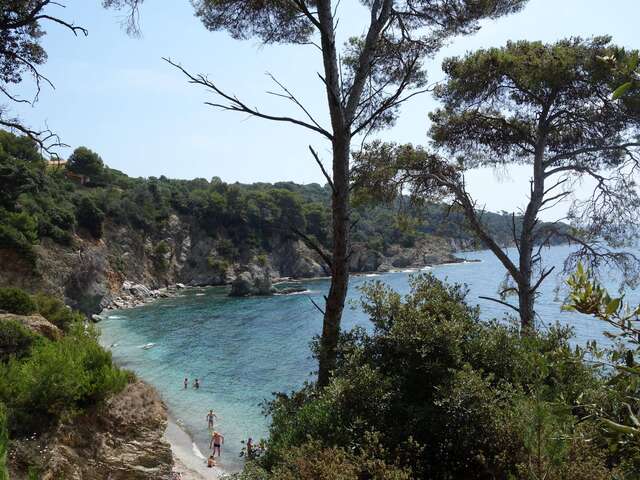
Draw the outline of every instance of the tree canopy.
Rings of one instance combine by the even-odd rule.
[[[46,0],[12,0],[0,2],[0,96],[7,102],[36,104],[43,85],[53,86],[52,81],[41,73],[40,67],[47,59],[47,54],[40,41],[45,34],[41,24],[46,23],[56,24],[68,29],[76,35],[80,34],[87,35],[87,30],[58,17],[56,9],[64,8],[64,4],[58,1]],[[0,104],[0,125],[30,136],[45,152],[54,154],[54,148],[62,145],[58,138],[49,128],[40,130],[31,128],[12,115],[8,106]],[[15,86],[22,83],[26,77],[31,77],[35,83],[35,92],[31,98],[24,98],[14,91]]]
[[[98,154],[85,147],[77,147],[67,161],[66,166],[67,169],[75,173],[94,177],[98,176],[104,171],[104,162]]]
[[[542,269],[541,250],[554,237],[577,243],[579,249],[568,260],[568,269],[580,258],[594,267],[613,266],[622,269],[628,281],[636,281],[638,262],[634,256],[611,248],[623,246],[634,239],[640,203],[634,180],[640,153],[640,94],[630,94],[616,100],[611,94],[624,78],[617,65],[636,57],[637,53],[612,45],[609,37],[597,37],[590,39],[573,38],[550,44],[529,41],[509,42],[505,47],[482,50],[443,61],[446,81],[436,88],[435,96],[444,105],[430,114],[432,151],[407,146],[403,147],[372,143],[358,155],[360,175],[378,184],[410,181],[417,195],[448,196],[464,212],[477,235],[504,265],[510,278],[501,295],[518,294],[518,306],[511,306],[520,314],[524,329],[532,328],[535,313],[533,306],[537,288],[553,269]],[[523,212],[521,229],[513,228],[513,240],[520,255],[513,261],[505,250],[485,228],[476,202],[466,190],[464,174],[469,168],[521,164],[531,166],[529,199]],[[583,178],[590,178],[594,185],[588,198],[577,197],[572,203],[568,217],[574,228],[570,231],[559,224],[548,224],[541,228],[540,214],[571,196]]]

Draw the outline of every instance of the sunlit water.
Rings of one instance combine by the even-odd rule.
[[[275,392],[295,389],[310,378],[316,366],[310,355],[309,342],[321,329],[321,316],[308,297],[320,303],[329,286],[329,280],[315,280],[302,283],[309,289],[308,294],[238,299],[227,297],[228,288],[218,287],[185,290],[179,297],[161,300],[150,305],[123,311],[113,311],[101,324],[103,345],[112,347],[113,356],[119,364],[134,371],[160,391],[172,414],[193,437],[200,450],[206,454],[209,442],[206,413],[213,408],[220,418],[215,427],[226,436],[221,466],[230,471],[240,468],[241,439],[265,437],[269,421],[262,414],[261,403]],[[437,266],[427,271],[450,282],[468,284],[468,303],[481,305],[482,318],[504,318],[509,311],[505,306],[477,298],[481,296],[494,296],[504,276],[504,269],[488,251],[465,253],[464,258],[478,262]],[[561,311],[563,296],[561,279],[550,277],[543,286],[536,308],[541,324],[559,323],[575,327],[575,342],[582,345],[589,339],[602,339],[602,325],[598,321],[578,314]],[[409,271],[375,275],[353,276],[350,283],[349,299],[353,305],[359,296],[358,287],[368,280],[381,280],[403,294],[408,292]],[[348,329],[356,325],[368,326],[367,317],[360,311],[351,307],[344,312],[343,327]],[[570,248],[563,246],[545,250],[546,263],[561,265]],[[628,292],[626,299],[631,302],[640,302],[640,292]],[[198,391],[190,386],[195,378],[200,379],[201,387]],[[184,377],[189,379],[189,389],[183,390]],[[152,348],[142,349],[149,343],[155,344]]]

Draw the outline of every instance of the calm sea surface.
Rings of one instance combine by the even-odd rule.
[[[112,311],[101,325],[103,344],[111,349],[117,363],[132,370],[159,390],[175,418],[192,436],[200,450],[206,454],[209,436],[205,417],[210,408],[220,416],[216,428],[226,436],[221,465],[228,470],[237,470],[241,465],[240,453],[242,440],[250,436],[256,439],[266,436],[268,421],[262,414],[260,403],[274,392],[293,390],[310,378],[316,366],[310,355],[309,342],[321,329],[321,316],[308,297],[320,303],[329,286],[329,280],[315,280],[302,283],[309,290],[306,294],[238,299],[228,297],[225,286],[185,290],[179,297],[161,300],[150,305],[122,311]],[[464,253],[463,257],[477,262],[437,266],[427,270],[439,278],[454,283],[464,283],[469,287],[468,303],[481,305],[483,319],[504,318],[510,311],[499,304],[479,299],[481,295],[494,296],[504,276],[504,269],[488,251]],[[583,344],[590,339],[602,339],[602,325],[597,321],[575,313],[560,312],[564,293],[560,277],[550,277],[543,286],[536,308],[542,323],[551,324],[557,322],[575,327],[575,343]],[[402,293],[407,293],[410,271],[377,275],[355,276],[351,280],[349,298],[356,301],[359,296],[358,286],[369,280],[380,280]],[[345,311],[343,326],[346,330],[356,325],[368,326],[367,319],[362,312],[352,308]],[[560,265],[570,251],[569,247],[561,246],[545,250],[545,263]],[[184,377],[200,379],[201,389],[183,389]],[[626,299],[634,304],[640,302],[640,291],[627,292]],[[142,349],[148,343],[156,344],[151,348]]]

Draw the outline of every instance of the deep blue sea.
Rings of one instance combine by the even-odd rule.
[[[268,421],[263,415],[260,404],[275,392],[292,390],[311,378],[316,365],[310,355],[309,342],[321,329],[321,315],[312,304],[309,296],[321,304],[323,295],[328,291],[329,279],[302,282],[310,292],[285,296],[242,298],[230,298],[226,287],[195,288],[182,291],[180,296],[133,309],[109,312],[107,319],[100,324],[103,345],[110,346],[117,363],[132,370],[159,390],[174,417],[191,435],[202,452],[207,452],[209,435],[206,420],[207,411],[212,408],[220,418],[215,428],[225,435],[221,467],[227,470],[237,470],[241,465],[241,441],[251,436],[254,440],[266,436]],[[481,261],[437,266],[426,270],[449,282],[467,284],[469,291],[467,302],[480,305],[483,319],[504,318],[510,311],[504,306],[477,298],[482,295],[493,297],[504,278],[504,269],[488,250],[461,254],[464,258]],[[560,312],[565,293],[561,278],[551,276],[543,285],[536,309],[542,324],[559,323],[575,327],[575,343],[582,344],[591,339],[602,339],[602,324],[596,320],[574,313]],[[380,280],[402,293],[408,293],[408,277],[416,272],[405,271],[375,275],[352,276],[349,297],[354,305],[359,296],[358,287],[367,281]],[[356,325],[368,326],[367,317],[353,306],[345,311],[342,328],[348,329]],[[570,250],[566,245],[544,250],[545,263],[560,265]],[[201,389],[183,389],[184,377],[200,379]],[[640,291],[627,292],[626,301],[640,303]],[[142,349],[148,343],[156,344],[151,348]],[[608,286],[615,289],[613,277]]]

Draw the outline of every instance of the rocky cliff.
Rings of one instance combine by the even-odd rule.
[[[27,479],[29,469],[37,468],[42,480],[168,480],[172,478],[173,461],[170,445],[163,439],[167,423],[166,407],[155,390],[143,382],[137,381],[102,405],[94,408],[62,424],[54,431],[39,436],[12,442],[9,451],[9,466],[12,479],[18,480]]]
[[[45,239],[37,247],[38,260],[35,269],[13,252],[0,249],[0,285],[15,285],[30,291],[44,291],[64,297],[69,305],[90,315],[108,307],[125,307],[141,299],[164,294],[153,290],[164,289],[177,284],[196,285],[216,285],[231,284],[237,279],[243,279],[248,293],[267,293],[271,282],[281,278],[307,278],[329,275],[318,254],[297,239],[286,236],[272,238],[268,247],[229,254],[229,237],[223,228],[215,235],[206,234],[187,218],[171,215],[160,232],[150,234],[105,222],[103,239],[96,240],[87,235],[75,235],[71,245],[63,246]],[[383,251],[374,250],[362,243],[354,243],[351,264],[352,272],[385,271],[455,261],[450,242],[438,237],[427,237],[419,240],[411,248],[394,245]]]

